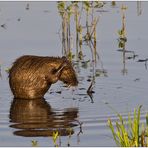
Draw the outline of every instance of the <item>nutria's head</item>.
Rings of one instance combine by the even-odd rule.
[[[77,76],[75,70],[74,70],[72,65],[70,61],[66,60],[65,62],[66,64],[62,70],[61,74],[59,78],[59,80],[60,80],[69,86],[77,86],[78,84]]]

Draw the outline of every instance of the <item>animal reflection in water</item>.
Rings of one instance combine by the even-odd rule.
[[[70,134],[74,134],[74,130],[73,128],[78,125],[77,119],[78,113],[78,109],[76,108],[67,108],[62,111],[57,111],[51,108],[51,107],[43,98],[41,99],[27,99],[29,100],[23,99],[14,99],[11,105],[10,110],[10,122],[12,122],[13,123],[9,126],[16,129],[19,129],[14,132],[14,135],[29,137],[33,137],[42,136],[44,137],[53,135],[53,131],[58,131],[59,135],[62,136],[68,136],[69,134],[69,128],[71,132]]]

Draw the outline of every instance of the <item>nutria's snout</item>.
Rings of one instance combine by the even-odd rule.
[[[60,65],[56,70],[54,68],[53,71],[53,75],[55,75],[57,79],[61,81],[67,85],[69,87],[74,86],[75,88],[78,84],[78,81],[76,73],[72,65],[71,61],[69,61],[64,55],[62,58],[62,61]]]
[[[67,84],[69,87],[74,86],[74,87],[78,85],[78,81],[76,73],[74,69],[73,68],[72,64],[69,60],[65,59],[65,58],[64,56],[64,60],[66,64],[63,69],[59,78],[59,80],[63,81],[63,83]]]
[[[73,67],[71,62],[65,57],[59,58],[61,57],[43,57],[37,56],[27,55],[19,58],[15,61],[9,73],[9,82],[11,90],[15,98],[24,98],[28,99],[43,98],[45,94],[48,90],[52,84],[56,83],[59,80],[68,85],[69,86],[76,86],[78,85],[78,81],[76,73]]]

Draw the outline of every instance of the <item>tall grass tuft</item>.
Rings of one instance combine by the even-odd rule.
[[[129,112],[128,117],[128,121],[125,121],[119,113],[117,113],[118,118],[119,116],[119,121],[116,122],[115,127],[113,125],[111,119],[108,119],[108,125],[111,130],[112,134],[117,146],[128,147],[135,147],[148,146],[148,123],[147,125],[148,118],[148,114],[146,117],[146,128],[145,126],[141,132],[140,129],[140,111],[142,106],[139,106],[137,110],[136,108],[134,111],[134,114],[133,119],[130,114]]]

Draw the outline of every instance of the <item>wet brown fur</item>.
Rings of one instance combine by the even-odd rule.
[[[74,70],[70,61],[68,61],[65,57],[59,58],[61,57],[45,57],[29,55],[27,55],[19,58],[14,62],[12,68],[10,69],[9,76],[9,81],[10,87],[15,98],[28,98],[30,99],[39,98],[43,97],[46,92],[47,92],[51,85],[51,84],[56,83],[59,79],[68,85],[73,86],[77,86],[78,82],[75,71]]]

